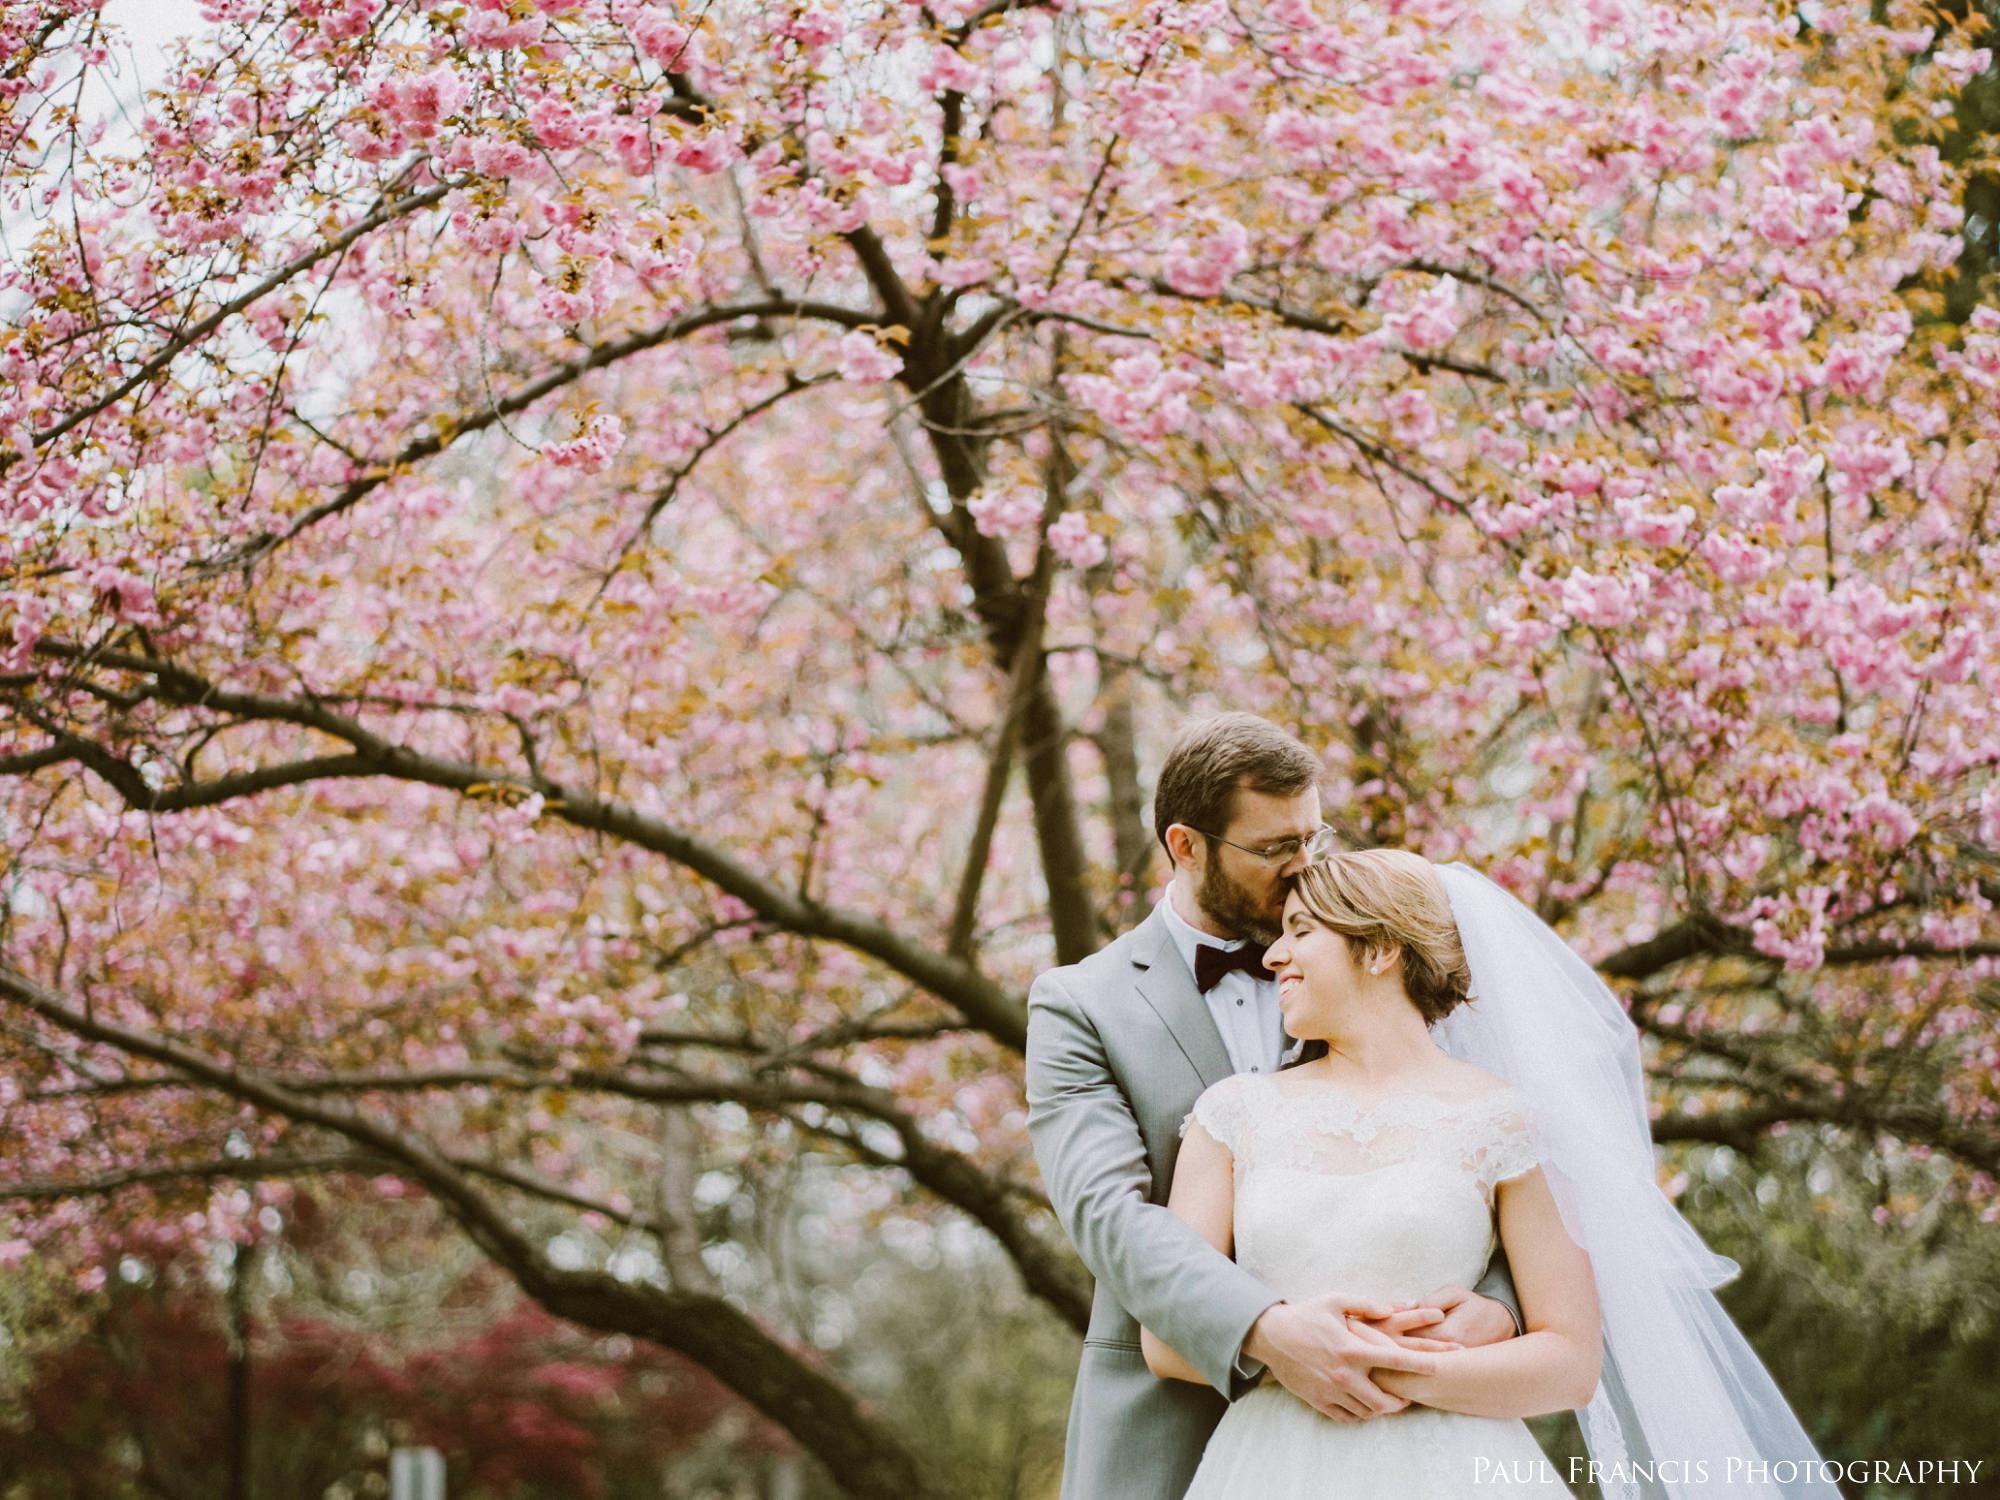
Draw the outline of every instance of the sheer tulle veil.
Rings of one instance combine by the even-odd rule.
[[[1707,1248],[1658,1187],[1635,1026],[1599,976],[1518,899],[1465,864],[1438,867],[1471,968],[1473,998],[1439,1023],[1434,1034],[1447,1053],[1502,1076],[1525,1095],[1545,1170],[1570,1234],[1591,1258],[1602,1312],[1605,1349],[1604,1379],[1580,1420],[1602,1493],[1609,1500],[1649,1497],[1838,1497],[1839,1491],[1772,1380],[1712,1293],[1739,1268]]]

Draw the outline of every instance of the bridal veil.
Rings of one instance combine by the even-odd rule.
[[[1604,1376],[1580,1422],[1605,1500],[1726,1496],[1839,1499],[1839,1491],[1771,1378],[1712,1293],[1739,1268],[1707,1248],[1658,1186],[1636,1028],[1602,978],[1519,900],[1467,865],[1439,866],[1472,974],[1472,999],[1441,1021],[1434,1034],[1447,1053],[1501,1076],[1527,1096],[1545,1172],[1569,1233],[1590,1256],[1603,1317]]]

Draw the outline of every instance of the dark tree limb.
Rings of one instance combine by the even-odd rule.
[[[669,1070],[629,1069],[534,1070],[502,1063],[476,1063],[446,1068],[309,1074],[262,1072],[267,1084],[299,1099],[351,1098],[474,1088],[524,1093],[551,1090],[615,1097],[675,1107],[725,1103],[794,1120],[806,1105],[888,1125],[898,1140],[900,1156],[867,1149],[852,1128],[815,1127],[876,1166],[901,1170],[919,1187],[981,1224],[1013,1261],[1027,1289],[1082,1331],[1089,1318],[1091,1281],[1070,1252],[1037,1229],[1040,1202],[1006,1177],[929,1138],[920,1121],[892,1092],[863,1084],[838,1070],[821,1068],[814,1077],[698,1076]],[[624,1212],[510,1165],[462,1155],[444,1156],[456,1170],[665,1237],[675,1226],[675,1219]],[[67,1184],[79,1191],[103,1192],[141,1182],[191,1176],[227,1177],[233,1162],[145,1167]],[[202,1081],[176,1069],[154,1077],[120,1079],[50,1097],[103,1096],[164,1088],[204,1088]],[[302,1163],[300,1171],[395,1170],[396,1162],[380,1154],[365,1159],[351,1154],[327,1157],[270,1157],[271,1170],[243,1175],[280,1175],[286,1161]],[[0,1196],[58,1196],[30,1184],[0,1189]],[[688,1250],[683,1222],[678,1246]]]
[[[1123,666],[1111,668],[1099,699],[1106,718],[1095,740],[1103,757],[1109,787],[1120,907],[1113,913],[1113,927],[1122,931],[1134,924],[1145,912],[1140,896],[1146,886],[1156,844],[1140,778],[1136,728],[1134,674]]]
[[[1012,770],[1027,698],[1042,667],[1042,629],[1038,620],[1018,644],[1001,719],[989,757],[976,820],[957,891],[946,944],[947,954],[971,962],[979,897],[990,858],[991,847]]]
[[[45,639],[36,646],[41,654],[85,666],[147,676],[160,700],[250,720],[293,724],[345,741],[355,754],[320,758],[220,780],[154,788],[133,767],[92,742],[76,740],[77,757],[136,810],[162,812],[209,805],[248,793],[247,778],[260,778],[256,790],[314,779],[303,767],[331,768],[329,774],[356,775],[356,759],[381,775],[464,793],[500,786],[543,796],[548,814],[579,828],[606,834],[679,863],[745,903],[765,921],[796,935],[841,943],[877,959],[956,1008],[971,1024],[1017,1052],[1025,1047],[1025,1017],[1022,1002],[969,965],[910,938],[871,916],[822,903],[781,886],[725,851],[618,801],[553,779],[421,752],[386,739],[350,717],[311,699],[232,691],[165,660],[116,650],[91,650],[66,642]]]
[[[1826,1093],[1810,1097],[1793,1095],[1709,1114],[1691,1115],[1684,1112],[1662,1116],[1652,1124],[1656,1142],[1725,1144],[1749,1154],[1777,1125],[1828,1125],[1867,1135],[1887,1134],[1907,1142],[1929,1146],[1990,1175],[2000,1171],[2000,1134],[1954,1119],[1938,1104],[1860,1094],[1842,1098]]]

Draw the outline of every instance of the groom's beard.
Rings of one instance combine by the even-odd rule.
[[[1196,892],[1196,900],[1203,913],[1216,925],[1232,935],[1269,946],[1280,936],[1285,887],[1278,884],[1271,896],[1262,900],[1223,873],[1219,859],[1211,859]]]

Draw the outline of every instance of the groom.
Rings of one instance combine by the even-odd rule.
[[[1413,1368],[1423,1360],[1397,1343],[1400,1334],[1470,1346],[1496,1342],[1518,1331],[1510,1283],[1498,1261],[1480,1284],[1507,1303],[1458,1288],[1442,1289],[1429,1304],[1443,1314],[1394,1313],[1339,1294],[1286,1303],[1166,1208],[1182,1121],[1203,1089],[1236,1071],[1273,1072],[1302,1054],[1283,1030],[1273,976],[1260,963],[1264,944],[1275,938],[1290,879],[1332,844],[1320,818],[1318,757],[1295,738],[1257,716],[1234,712],[1190,725],[1171,750],[1158,779],[1154,827],[1174,866],[1167,894],[1143,923],[1085,961],[1043,973],[1031,988],[1027,1048],[1028,1128],[1057,1216],[1097,1282],[1066,1438],[1062,1500],[1181,1500],[1225,1405],[1267,1375],[1334,1420],[1356,1421],[1402,1409],[1368,1374],[1374,1368]],[[1141,1323],[1200,1369],[1214,1389],[1152,1376],[1140,1350]]]

